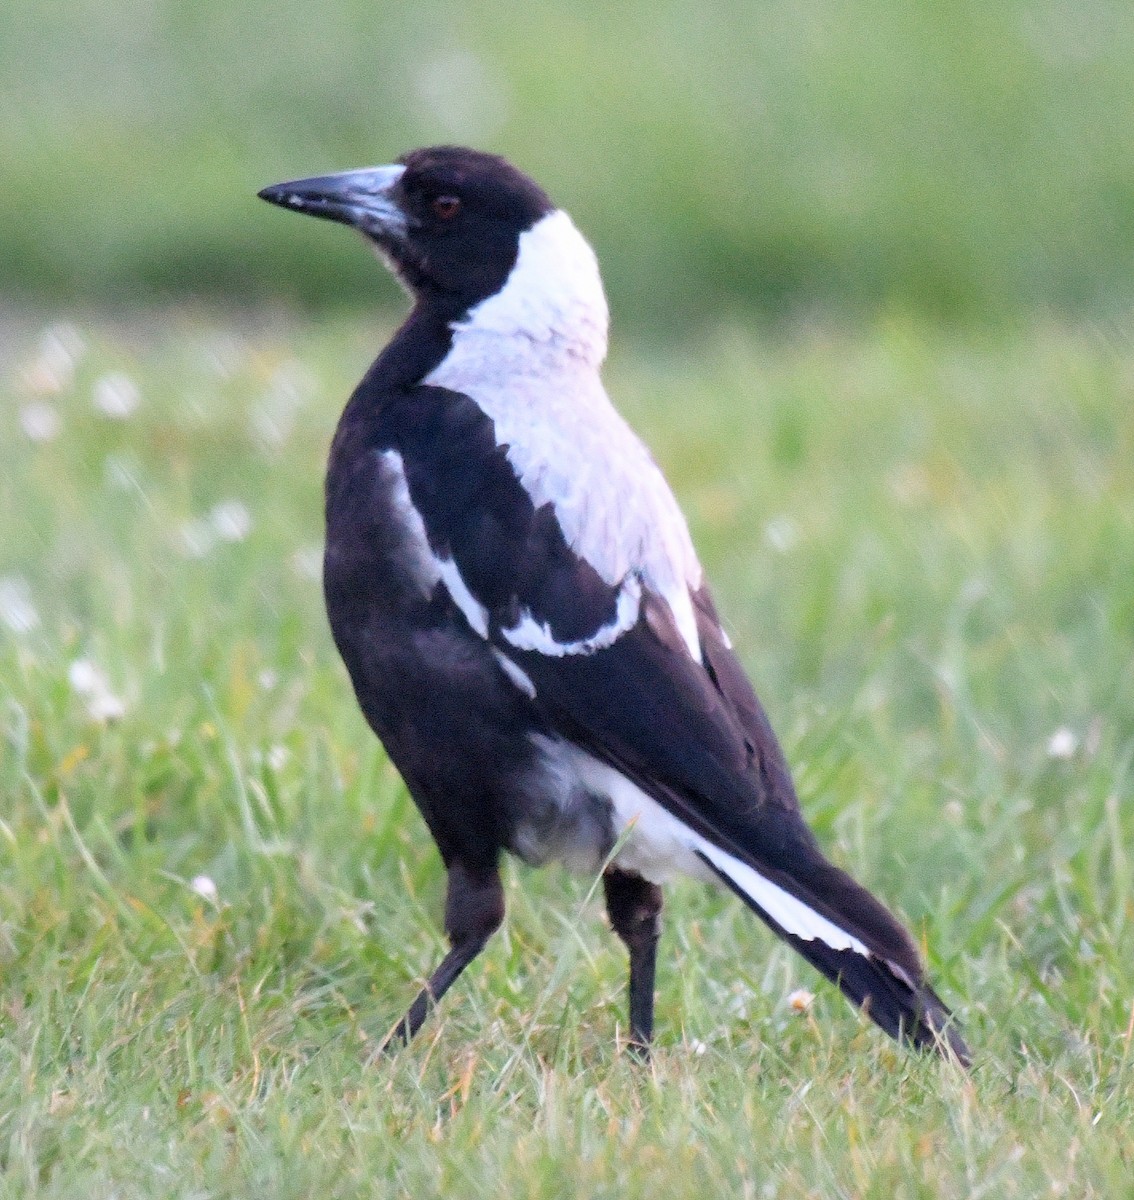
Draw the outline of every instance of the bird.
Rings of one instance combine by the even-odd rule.
[[[331,442],[325,485],[324,595],[330,628],[361,709],[420,811],[447,870],[444,924],[450,948],[383,1045],[392,1052],[407,1043],[505,919],[501,861],[508,853],[533,866],[553,861],[602,879],[609,922],[629,953],[629,1047],[648,1058],[654,1030],[656,963],[665,883],[681,875],[726,888],[895,1040],[967,1064],[972,1060],[954,1018],[932,987],[912,936],[877,898],[826,858],[803,816],[784,753],[723,627],[677,500],[654,459],[609,400],[600,374],[608,339],[608,309],[595,252],[568,215],[534,180],[500,156],[459,146],[418,148],[389,164],[278,183],[257,193],[270,204],[352,227],[378,254],[408,293],[411,311],[350,396]]]

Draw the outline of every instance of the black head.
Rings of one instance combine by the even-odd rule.
[[[555,208],[544,192],[530,179],[498,156],[459,147],[435,147],[416,150],[391,165],[283,183],[263,189],[258,195],[271,203],[353,226],[375,243],[414,295],[435,297],[462,310],[499,291],[516,261],[520,236]]]

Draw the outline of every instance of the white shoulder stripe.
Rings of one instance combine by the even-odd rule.
[[[437,559],[439,576],[453,601],[464,615],[472,629],[482,638],[488,639],[488,610],[472,595],[460,574],[456,564],[451,558]]]
[[[695,614],[688,586],[679,581],[676,585],[663,594],[670,606],[679,633],[694,661],[700,664],[703,660]]]
[[[491,647],[492,653],[498,664],[514,685],[532,699],[536,697],[536,688],[530,677],[514,662],[496,647]]]
[[[536,652],[552,657],[590,654],[610,646],[638,622],[642,591],[640,581],[632,575],[624,580],[618,595],[615,617],[610,624],[601,627],[589,637],[574,642],[560,643],[556,641],[548,623],[539,624],[529,610],[524,610],[517,624],[510,628],[501,630],[502,636],[517,649]]]
[[[388,449],[378,454],[379,477],[389,491],[393,519],[401,525],[400,564],[426,597],[430,596],[440,576],[439,563],[430,546],[422,517],[411,499],[402,456],[397,450]]]
[[[387,449],[379,454],[380,470],[388,486],[395,517],[401,524],[401,550],[404,566],[428,597],[439,580],[443,583],[450,596],[475,632],[486,640],[488,636],[488,611],[470,592],[452,558],[438,556],[430,547],[423,519],[411,498],[402,455],[396,449]]]

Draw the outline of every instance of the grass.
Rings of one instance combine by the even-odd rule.
[[[607,373],[613,394],[650,441],[684,502],[728,623],[788,749],[808,814],[830,852],[901,911],[925,943],[936,982],[961,1015],[977,1061],[971,1077],[896,1049],[726,897],[692,885],[670,889],[660,974],[658,1052],[648,1068],[624,1053],[624,960],[586,880],[508,866],[508,923],[407,1053],[377,1064],[368,1057],[440,954],[441,868],[420,819],[357,712],[325,627],[316,577],[322,461],[338,408],[383,332],[358,323],[228,329],[182,316],[133,327],[59,325],[22,339],[3,376],[0,452],[0,1197],[398,1195],[872,1197],[1124,1196],[1134,1164],[1134,788],[1134,349],[1117,334],[1049,325],[964,335],[894,320],[854,331],[804,329],[772,339],[725,327],[695,350],[624,350]],[[804,1016],[786,1002],[796,987],[817,993]]]

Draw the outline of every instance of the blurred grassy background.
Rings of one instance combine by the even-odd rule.
[[[633,0],[614,7],[598,3],[420,0],[412,5],[353,0],[177,4],[155,0],[13,0],[0,7],[0,283],[0,295],[44,304],[283,300],[312,307],[394,298],[367,257],[337,230],[279,219],[253,199],[259,186],[282,178],[383,161],[418,144],[454,139],[505,152],[545,183],[597,243],[620,326],[663,334],[720,311],[900,308],[969,320],[1039,308],[1058,312],[1109,311],[1130,301],[1134,270],[1134,7],[1126,0],[935,0],[717,0],[711,5]]]

